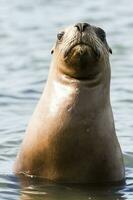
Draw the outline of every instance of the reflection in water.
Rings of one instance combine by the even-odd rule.
[[[86,185],[81,185],[59,184],[51,183],[42,179],[30,178],[24,178],[26,179],[21,179],[22,188],[20,198],[20,200],[45,200],[43,199],[50,200],[108,200],[122,200],[126,199],[123,192],[121,192],[124,187],[125,186],[107,187],[99,186],[101,187],[94,187]]]

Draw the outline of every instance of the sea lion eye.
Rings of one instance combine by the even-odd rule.
[[[99,28],[96,30],[96,33],[101,40],[103,42],[104,42],[106,38],[106,34],[103,29]]]
[[[58,40],[62,40],[61,39],[64,34],[64,32],[59,32],[57,35]]]
[[[101,40],[104,41],[106,37],[105,32],[101,32],[100,35],[99,35]]]

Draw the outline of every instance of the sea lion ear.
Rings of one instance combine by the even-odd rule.
[[[51,50],[51,54],[53,54],[55,49],[55,44],[54,44]]]
[[[106,46],[110,54],[112,54],[112,50],[109,46],[106,40]]]
[[[109,50],[110,54],[112,54],[112,50],[109,46]]]
[[[54,52],[54,48],[51,49],[51,54],[55,53]]]

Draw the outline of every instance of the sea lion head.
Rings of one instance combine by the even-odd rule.
[[[109,53],[113,53],[111,49],[108,45],[106,39],[106,35],[104,30],[98,27],[93,26],[87,23],[78,23],[76,24],[68,27],[62,31],[57,34],[57,40],[55,45],[51,52],[54,56],[54,62],[57,62],[57,66],[59,71],[60,71],[64,74],[69,76],[73,78],[82,79],[86,79],[94,77],[104,66],[109,64]]]

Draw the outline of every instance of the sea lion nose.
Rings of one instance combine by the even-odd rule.
[[[77,27],[78,31],[83,32],[84,32],[86,28],[90,26],[88,23],[79,23],[75,24],[75,27]]]

